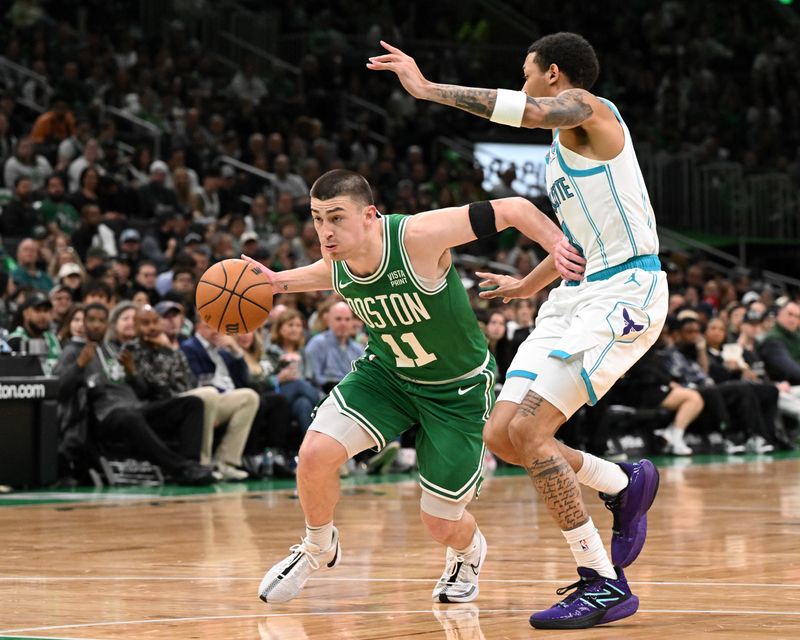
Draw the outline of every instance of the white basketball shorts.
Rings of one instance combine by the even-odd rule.
[[[594,405],[613,385],[658,339],[667,315],[668,305],[668,290],[665,272],[635,268],[622,271],[605,280],[583,281],[575,287],[564,284],[553,290],[539,311],[534,329],[519,349],[508,369],[505,383],[497,400],[521,403],[528,391],[533,391],[555,406],[569,419],[585,403]]]

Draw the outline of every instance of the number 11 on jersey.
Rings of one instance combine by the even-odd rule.
[[[400,338],[403,342],[410,346],[414,355],[413,359],[408,357],[403,351],[392,335],[385,334],[381,335],[382,340],[388,344],[396,358],[396,365],[398,368],[421,367],[437,360],[437,356],[425,350],[413,332],[401,334]]]

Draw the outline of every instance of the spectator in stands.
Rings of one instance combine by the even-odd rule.
[[[249,380],[249,373],[243,350],[232,336],[223,335],[213,329],[201,319],[197,321],[195,335],[182,343],[180,347],[186,355],[190,366],[201,385],[209,385],[216,388],[222,393],[248,388]],[[246,448],[247,453],[258,454],[267,446],[287,451],[295,444],[289,436],[290,420],[288,403],[280,395],[264,390],[259,393],[260,399],[257,413]],[[248,469],[256,473],[261,472],[251,465]]]
[[[197,185],[192,184],[191,176],[189,171],[194,171],[183,167],[178,167],[173,172],[172,176],[173,188],[180,211],[190,213],[194,218],[193,199],[193,193]]]
[[[55,94],[51,97],[50,109],[38,117],[34,123],[31,132],[31,137],[36,144],[43,145],[57,145],[74,134],[75,128],[75,120],[70,108],[69,103],[65,100],[63,95]]]
[[[95,167],[89,166],[84,169],[80,175],[79,180],[79,189],[73,191],[68,195],[67,200],[76,210],[81,211],[86,204],[100,205],[98,190],[99,184],[99,173]]]
[[[64,163],[67,165],[82,154],[85,146],[92,135],[92,129],[90,121],[85,118],[78,118],[74,134],[65,139],[59,144],[57,156],[60,163]]]
[[[156,217],[157,228],[144,236],[141,247],[142,253],[145,258],[155,263],[160,272],[167,268],[182,245],[182,238],[186,237],[191,214],[175,210],[163,212]]]
[[[0,111],[0,165],[5,165],[6,161],[12,156],[16,147],[16,138],[11,131],[8,117],[4,112]]]
[[[38,244],[33,238],[25,238],[18,244],[16,259],[18,267],[12,272],[12,277],[17,287],[29,287],[41,292],[49,292],[53,285],[52,279],[39,265],[39,261]]]
[[[690,382],[699,386],[708,406],[707,389],[713,389],[720,394],[731,420],[730,425],[742,435],[745,447],[757,453],[772,451],[773,445],[766,443],[775,441],[774,419],[777,408],[777,391],[773,397],[760,396],[751,384],[737,380],[727,380],[716,384],[709,374],[710,366],[706,340],[702,333],[699,321],[693,313],[682,312],[677,331],[674,334],[676,348],[693,366],[687,370],[690,374]],[[687,380],[679,380],[685,384]]]
[[[145,293],[151,305],[154,305],[160,301],[161,297],[155,288],[157,273],[156,265],[152,261],[142,260],[136,268],[133,286],[133,292],[141,291]]]
[[[219,192],[221,184],[221,172],[217,167],[211,167],[203,176],[201,186],[196,189],[193,194],[193,211],[199,212],[200,216],[207,219],[218,219],[222,213],[220,205]]]
[[[681,456],[691,455],[693,451],[684,440],[685,433],[703,411],[705,404],[703,397],[697,389],[690,388],[673,379],[672,375],[665,365],[661,350],[672,345],[669,326],[665,325],[658,341],[634,366],[625,377],[626,400],[638,408],[652,408],[659,407],[675,412],[672,421],[664,429],[656,430],[655,434],[666,441],[665,453]]]
[[[752,309],[747,311],[741,323],[737,344],[741,347],[744,360],[750,372],[754,374],[759,381],[766,382],[770,381],[765,364],[758,351],[758,346],[764,336],[763,323],[764,314]],[[800,386],[794,385],[785,380],[773,381],[779,390],[778,407],[781,414],[794,420],[796,425],[800,426]]]
[[[123,455],[139,455],[160,466],[177,482],[183,484],[207,484],[214,481],[211,470],[198,464],[202,441],[202,400],[192,397],[178,398],[149,403],[141,402],[127,381],[125,366],[129,367],[134,362],[131,354],[124,358],[124,366],[102,341],[108,327],[108,309],[98,303],[86,306],[84,323],[87,342],[72,341],[66,345],[54,373],[60,377],[60,402],[68,405],[83,387],[87,391],[90,408],[96,427],[92,430],[104,448],[122,449]],[[179,452],[171,451],[158,434],[179,437]]]
[[[509,342],[506,336],[506,320],[501,311],[495,311],[490,314],[484,330],[485,335],[487,339],[489,350],[493,355],[496,361],[497,366],[496,375],[496,382],[502,384],[505,380],[505,376],[514,353],[509,351]]]
[[[155,401],[187,395],[200,398],[203,402],[204,412],[203,443],[200,456],[201,465],[212,464],[221,480],[244,480],[249,475],[240,469],[242,455],[258,406],[258,395],[250,389],[235,389],[223,394],[212,386],[197,387],[197,381],[182,350],[172,347],[162,328],[162,317],[158,311],[148,305],[138,310],[136,317],[136,338],[126,347],[134,356],[135,373],[130,377],[130,383],[141,400]],[[227,424],[224,434],[212,457],[214,428]],[[160,311],[167,312],[178,306],[174,303],[164,303]]]
[[[275,198],[276,202],[278,194],[283,193],[289,193],[294,200],[294,206],[299,208],[307,206],[309,202],[309,189],[302,177],[297,174],[290,172],[290,161],[288,156],[284,154],[279,154],[275,159],[274,164],[275,176],[273,180]]]
[[[105,257],[117,255],[117,247],[114,233],[109,226],[104,223],[100,207],[96,204],[88,202],[81,209],[81,223],[72,235],[72,244],[80,259],[86,263],[87,271],[91,271],[88,261],[90,249],[100,249]]]
[[[70,307],[62,322],[57,334],[59,340],[63,349],[69,341],[85,342],[86,338],[84,325],[85,315],[85,307],[81,304],[75,304]]]
[[[320,400],[320,391],[312,383],[313,372],[304,352],[305,338],[305,331],[302,313],[292,309],[287,309],[275,319],[270,330],[270,343],[265,351],[260,334],[253,337],[250,346],[240,343],[251,356],[260,366],[265,376],[273,376],[273,387],[286,398],[291,407],[293,415],[304,433],[311,422],[311,412]]]
[[[139,217],[144,220],[149,220],[156,216],[163,211],[175,211],[179,209],[179,204],[175,192],[168,188],[165,183],[168,172],[168,167],[166,163],[160,160],[156,160],[149,166],[149,181],[138,189],[139,209]]]
[[[50,330],[57,334],[66,321],[66,317],[73,306],[73,298],[72,291],[66,286],[62,284],[57,284],[49,291],[49,298],[51,302],[53,311]]]
[[[137,308],[133,301],[125,300],[120,302],[111,310],[108,321],[108,329],[104,343],[111,353],[119,354],[122,350],[124,345],[134,339],[136,335],[135,319]]]
[[[20,307],[21,323],[10,335],[8,341],[11,347],[18,353],[27,353],[31,355],[39,355],[44,373],[48,376],[53,370],[61,352],[61,347],[57,335],[51,331],[52,313],[52,304],[45,294],[37,292],[27,298]]]
[[[101,156],[99,145],[96,139],[90,138],[86,143],[82,154],[71,162],[67,171],[69,182],[69,187],[71,191],[77,191],[80,185],[80,178],[84,170],[89,167],[93,167],[98,172],[98,176],[102,177],[106,173],[99,161]]]
[[[165,295],[165,299],[177,302],[184,308],[189,310],[188,317],[193,323],[196,317],[196,310],[194,302],[195,285],[195,280],[193,271],[190,267],[184,266],[179,266],[172,270],[172,285],[169,291]]]
[[[51,235],[62,234],[70,237],[75,232],[80,224],[80,215],[78,211],[71,203],[66,200],[66,192],[63,177],[59,174],[52,174],[47,178],[44,198],[40,203],[40,213]]]
[[[29,177],[19,176],[14,185],[14,198],[3,208],[1,221],[3,234],[10,237],[31,236],[35,228],[44,224],[40,209],[34,205],[34,197],[32,183]]]
[[[327,393],[351,371],[351,363],[363,354],[364,348],[351,338],[351,325],[353,316],[349,306],[344,301],[333,304],[327,314],[328,330],[313,337],[309,342],[306,348],[306,356],[311,364],[314,384]]]
[[[142,243],[139,231],[133,228],[126,228],[120,233],[118,247],[120,254],[124,255],[129,264],[135,269],[142,257],[141,250]]]
[[[100,280],[89,280],[86,284],[83,289],[82,303],[87,307],[91,304],[99,304],[104,306],[110,310],[114,298],[112,289],[104,282]]]
[[[249,101],[254,105],[258,105],[262,98],[269,94],[263,81],[255,75],[255,69],[252,61],[245,61],[241,69],[237,70],[228,88],[229,91],[241,101]]]
[[[271,360],[265,357],[262,338],[260,332],[237,335],[237,341],[243,349],[248,367],[250,387],[256,390],[262,397],[261,410],[257,419],[260,423],[267,422],[272,425],[266,443],[271,450],[274,466],[273,475],[291,477],[293,473],[291,462],[297,452],[298,446],[311,421],[311,414],[320,396],[320,391],[308,383],[308,396],[287,395],[281,387],[280,373],[273,369]],[[278,420],[271,420],[265,413],[271,409],[273,414],[276,402],[281,412],[284,406],[287,410],[286,416],[280,415]]]
[[[800,334],[797,330],[800,326],[800,305],[790,300],[780,308],[776,316],[775,324],[765,335],[758,348],[758,353],[764,361],[768,375],[771,379],[789,382],[792,385],[800,385]]]

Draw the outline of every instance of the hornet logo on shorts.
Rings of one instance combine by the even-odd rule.
[[[625,324],[624,329],[623,327],[622,335],[625,336],[633,332],[638,332],[644,329],[644,325],[636,323],[630,316],[628,309],[623,309],[623,317]]]

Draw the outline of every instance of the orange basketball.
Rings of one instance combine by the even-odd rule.
[[[200,317],[215,330],[229,335],[233,335],[253,331],[264,324],[272,307],[273,297],[272,285],[268,281],[264,268],[240,259],[226,259],[210,267],[203,275],[196,289],[196,306]]]

